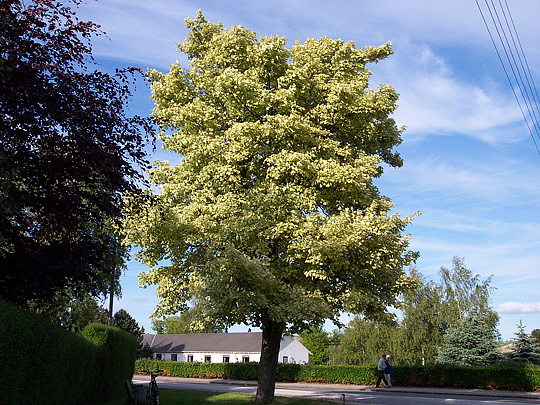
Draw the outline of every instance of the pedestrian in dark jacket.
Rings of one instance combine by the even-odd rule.
[[[394,371],[390,361],[390,355],[387,355],[385,361],[385,368],[384,372],[385,376],[385,383],[388,384],[384,386],[386,387],[392,387],[391,380],[391,375],[393,372]]]

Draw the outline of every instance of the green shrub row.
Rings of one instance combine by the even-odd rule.
[[[136,342],[134,337],[126,332],[103,325],[90,325],[84,332],[85,337],[69,332],[39,316],[22,310],[16,306],[0,299],[0,399],[2,404],[94,404],[125,395],[124,381],[133,375],[136,350]]]
[[[509,363],[501,363],[490,366],[478,367],[443,365],[415,366],[396,366],[392,379],[398,385],[409,386],[447,387],[462,388],[510,390],[535,390],[540,389],[540,366],[529,364],[518,365]]]
[[[396,385],[406,386],[467,388],[513,390],[540,390],[540,366],[528,365],[519,366],[505,363],[487,367],[472,367],[441,365],[415,366],[395,366],[391,382]],[[377,377],[376,366],[321,366],[286,364],[278,364],[276,381],[333,383],[367,385],[374,385]],[[165,369],[165,375],[188,378],[217,378],[241,380],[257,380],[258,363],[189,363],[143,359],[136,362],[136,372],[151,369]]]

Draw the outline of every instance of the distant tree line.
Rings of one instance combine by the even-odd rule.
[[[464,365],[485,365],[504,360],[540,362],[539,330],[535,329],[529,336],[521,324],[509,352],[503,354],[499,348],[502,343],[497,327],[499,317],[490,305],[491,277],[482,280],[465,266],[463,259],[454,256],[451,270],[443,267],[439,271],[440,282],[429,281],[416,269],[411,269],[411,276],[417,281],[414,288],[402,294],[399,306],[402,320],[382,319],[376,322],[359,316],[355,318],[342,330],[335,330],[331,333],[325,332],[321,326],[313,326],[301,335],[303,343],[312,353],[311,362],[315,364],[375,364],[382,353],[392,354],[393,361],[398,364],[421,364],[444,363]]]

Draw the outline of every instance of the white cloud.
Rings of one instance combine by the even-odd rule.
[[[380,82],[392,84],[400,94],[399,107],[394,115],[398,124],[407,126],[405,138],[422,139],[430,135],[448,135],[461,134],[493,145],[513,143],[530,135],[523,128],[523,119],[518,106],[509,88],[502,89],[492,81],[488,79],[472,82],[454,72],[447,60],[439,55],[428,45],[406,41],[395,47],[395,54],[391,58],[372,68],[375,73],[373,83]]]
[[[500,313],[512,314],[529,313],[540,313],[540,302],[532,303],[522,302],[506,302],[501,304],[497,307],[497,311]]]

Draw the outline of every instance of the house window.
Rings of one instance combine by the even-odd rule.
[[[157,360],[162,360],[162,354],[160,353],[156,353],[155,358]]]
[[[177,354],[171,354],[171,361],[177,361]]]
[[[288,364],[288,356],[283,356],[283,360],[282,363],[284,364]]]
[[[228,356],[223,356],[223,363],[229,363],[230,361],[230,357]]]
[[[193,362],[194,359],[193,355],[188,355],[187,357],[187,361],[189,362]]]
[[[243,363],[248,363],[249,361],[249,356],[243,356],[242,359]]]
[[[211,362],[211,356],[209,355],[205,355],[204,360],[206,362]]]

